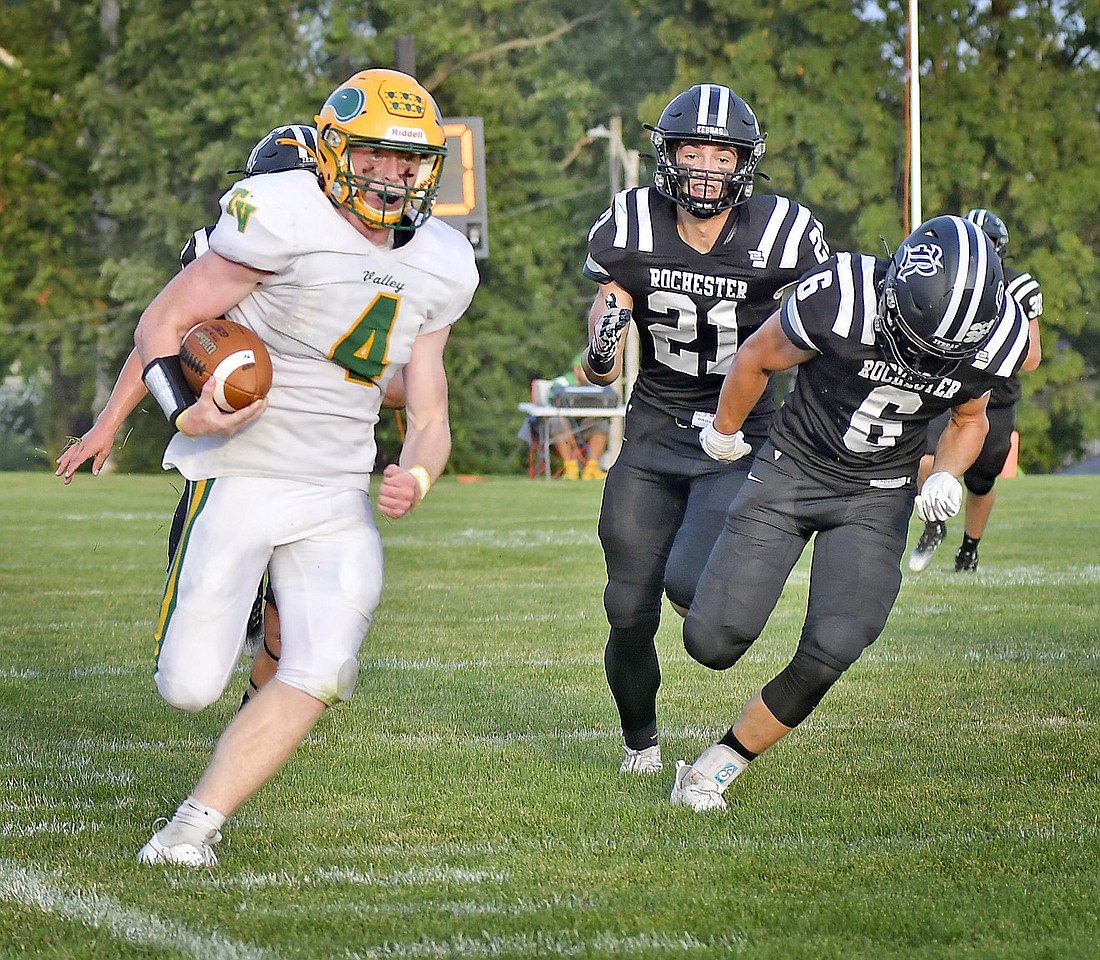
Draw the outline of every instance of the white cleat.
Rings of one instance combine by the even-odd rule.
[[[909,555],[908,562],[909,569],[915,572],[920,572],[928,567],[935,551],[945,538],[946,532],[946,523],[938,521],[931,521],[926,523],[918,542]]]
[[[670,798],[671,805],[684,805],[696,812],[727,809],[727,805],[722,796],[717,783],[701,774],[690,764],[678,759],[675,779]]]
[[[137,854],[137,862],[147,864],[178,864],[196,868],[217,866],[219,860],[213,848],[208,842],[198,845],[183,843],[166,846],[160,842],[155,833]],[[216,831],[210,842],[217,843],[221,838],[221,834]]]
[[[624,758],[619,769],[619,773],[644,774],[653,774],[660,773],[663,768],[659,744],[640,750],[633,750],[624,746]]]

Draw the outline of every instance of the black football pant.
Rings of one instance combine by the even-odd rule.
[[[901,585],[900,561],[905,548],[914,492],[912,484],[896,489],[879,489],[815,476],[783,454],[777,460],[769,443],[754,462],[699,583],[693,604],[684,624],[684,645],[694,660],[719,671],[735,664],[761,633],[809,539],[814,538],[806,616],[798,643],[798,652],[830,668],[839,677],[882,632]],[[796,707],[772,712],[782,721]]]
[[[744,479],[750,457],[729,466],[712,461],[699,446],[699,430],[644,403],[633,402],[627,414],[624,446],[606,478],[598,530],[605,554],[608,582],[604,595],[605,611],[611,628],[605,654],[605,672],[625,731],[638,731],[652,726],[656,720],[656,699],[661,677],[654,639],[659,626],[663,593],[685,610],[690,606],[697,582],[726,517],[727,510]]]

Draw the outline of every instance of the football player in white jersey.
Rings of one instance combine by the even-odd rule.
[[[665,108],[651,134],[657,160],[652,184],[620,192],[590,230],[584,274],[600,285],[589,316],[591,334],[585,373],[593,384],[611,384],[620,374],[625,327],[633,321],[640,338],[641,367],[629,401],[622,449],[607,475],[598,526],[609,575],[603,603],[610,628],[604,656],[606,678],[617,708],[623,736],[622,773],[649,774],[662,770],[656,704],[661,678],[655,641],[664,594],[678,611],[685,613],[729,505],[747,474],[747,463],[715,463],[698,445],[699,430],[713,418],[724,375],[739,345],[775,310],[778,292],[830,255],[821,224],[808,208],[784,196],[754,194],[754,173],[764,154],[765,136],[751,107],[726,85],[704,82],[676,95]],[[765,437],[777,403],[770,391],[759,402],[744,430],[749,437]]]
[[[120,372],[108,401],[89,430],[81,438],[75,438],[59,457],[56,474],[69,484],[78,468],[91,459],[91,474],[98,476],[112,453],[121,426],[147,394],[141,375],[142,367],[135,348],[129,355]],[[284,124],[274,128],[258,141],[251,151],[244,169],[227,171],[249,177],[300,168],[317,174],[317,149],[315,128],[302,124]],[[267,584],[261,584],[248,622],[248,643],[256,653],[242,704],[274,675],[280,652],[279,621],[273,594]],[[180,254],[181,266],[185,267],[209,248],[209,238],[216,226],[210,225],[194,232]],[[187,482],[173,521],[168,543],[168,561],[174,556],[191,496],[191,483]],[[382,407],[397,409],[404,407],[403,379],[399,371],[389,382]]]
[[[74,473],[87,461],[92,460],[91,472],[96,477],[106,464],[114,448],[118,432],[126,419],[148,394],[143,382],[140,359],[135,348],[128,356],[118,375],[110,396],[91,428],[79,438],[73,438],[59,457],[55,475],[63,478],[65,484],[71,483]],[[248,177],[294,169],[317,171],[315,128],[299,124],[285,124],[274,128],[254,145],[243,170],[232,170],[227,173],[243,173]],[[208,247],[209,236],[215,228],[211,225],[197,230],[187,242],[180,254],[181,266],[186,266]]]
[[[428,92],[410,76],[389,69],[358,72],[330,94],[316,119],[322,192],[309,172],[298,170],[241,180],[221,198],[222,212],[207,251],[170,281],[145,311],[134,334],[147,388],[179,431],[166,447],[164,466],[177,468],[195,487],[168,579],[157,625],[156,686],[167,702],[185,711],[198,711],[220,698],[239,656],[252,591],[266,567],[279,602],[283,646],[276,676],[232,719],[198,782],[167,824],[137,854],[141,862],[211,866],[224,821],[280,769],[328,707],[352,696],[359,670],[357,655],[382,593],[382,551],[368,491],[375,458],[374,428],[389,380],[403,369],[408,427],[398,463],[386,466],[378,490],[378,510],[397,519],[420,503],[448,461],[450,442],[444,350],[451,326],[466,310],[479,282],[472,248],[462,234],[430,215],[446,148],[439,111]],[[252,328],[268,345],[274,380],[268,397],[227,415],[213,403],[211,382],[195,402],[185,389],[178,354],[182,335],[195,323],[225,315]]]
[[[739,350],[726,377],[715,419],[701,434],[702,447],[718,461],[737,460],[748,452],[740,429],[772,372],[798,365],[798,376],[749,472],[708,561],[684,625],[684,647],[693,658],[713,670],[725,670],[737,663],[761,633],[792,569],[811,538],[814,542],[806,618],[791,662],[750,699],[726,734],[690,764],[679,762],[670,801],[698,811],[725,809],[722,793],[753,759],[807,718],[827,692],[882,631],[902,583],[900,566],[913,502],[922,520],[945,520],[961,509],[961,476],[980,451],[987,427],[985,411],[990,391],[1017,372],[1028,351],[1028,321],[1006,289],[1001,263],[986,235],[973,222],[942,215],[919,226],[888,260],[843,251],[802,278],[782,306]],[[932,473],[917,490],[917,473],[929,421],[946,409],[953,415],[937,447]]]

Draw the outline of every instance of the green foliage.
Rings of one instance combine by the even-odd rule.
[[[1100,182],[1095,161],[1100,151],[1100,122],[1096,110],[1100,87],[1095,33],[1073,33],[1075,18],[1043,1],[981,11],[968,4],[945,1],[922,6],[922,79],[924,209],[960,211],[976,206],[992,208],[1010,227],[1009,263],[1034,275],[1042,284],[1045,310],[1040,320],[1044,350],[1043,365],[1027,377],[1030,410],[1021,415],[1031,429],[1021,435],[1024,467],[1037,472],[1059,468],[1067,457],[1078,458],[1100,419],[1095,380],[1100,358],[1088,329],[1096,330],[1095,304],[1100,274],[1097,239],[1100,228]],[[985,101],[995,103],[987,111],[975,106]]]
[[[8,119],[0,131],[0,369],[45,370],[52,384],[41,427],[52,456],[68,435],[83,432],[127,353],[139,313],[177,268],[177,254],[192,231],[214,219],[217,200],[255,141],[278,122],[310,120],[333,85],[360,68],[393,65],[399,37],[413,39],[417,72],[446,114],[484,117],[491,251],[473,307],[452,333],[449,354],[456,473],[521,469],[525,457],[515,436],[530,379],[558,371],[582,344],[593,287],[581,274],[587,229],[609,201],[608,141],[586,133],[620,116],[627,149],[649,150],[642,122],[653,120],[672,94],[702,79],[728,82],[755,107],[769,136],[762,188],[793,195],[820,215],[833,247],[878,251],[904,237],[907,215],[905,5],[789,0],[769,6],[746,0],[561,0],[550,5],[497,0],[445,5],[428,0],[237,0],[122,0],[104,5],[17,0],[0,5],[0,39],[17,64],[0,67],[0,99]],[[1100,207],[1097,22],[1089,6],[1031,1],[1015,6],[934,0],[921,4],[922,183],[926,211],[993,207],[1012,230],[1011,258],[1043,283],[1045,364],[1029,377],[1023,456],[1029,470],[1049,470],[1078,456],[1099,435],[1100,324],[1093,306],[1100,294]]]
[[[1100,286],[1100,183],[1096,159],[1100,152],[1100,59],[1096,15],[1077,6],[1035,2],[1012,7],[941,0],[919,4],[923,216],[981,206],[992,208],[1010,225],[1009,262],[1034,274],[1042,283],[1047,310],[1041,321],[1046,359],[1037,372],[1026,375],[1030,406],[1022,412],[1022,461],[1028,470],[1049,471],[1081,456],[1100,422],[1095,383],[1100,362],[1095,303]],[[792,0],[766,8],[750,0],[694,1],[672,11],[654,0],[632,0],[644,16],[661,17],[660,38],[677,57],[677,87],[711,78],[727,82],[754,106],[770,139],[762,169],[773,177],[770,188],[807,202],[822,220],[834,248],[881,252],[880,236],[894,247],[910,227],[905,145],[908,92],[906,86],[907,5]],[[659,110],[657,96],[646,105]]]
[[[172,477],[79,477],[70,488],[42,474],[9,474],[0,483],[0,701],[0,810],[0,956],[108,960],[166,957],[256,958],[529,957],[637,958],[730,957],[770,960],[1093,960],[1099,940],[1100,713],[1097,702],[1095,477],[1029,477],[1002,483],[977,574],[955,575],[948,550],[921,575],[906,575],[886,631],[798,729],[757,760],[728,791],[729,812],[698,815],[667,803],[675,757],[693,758],[732,721],[741,704],[790,659],[805,610],[809,557],[801,559],[764,633],[743,660],[727,672],[706,671],[683,653],[679,619],[667,609],[657,640],[665,676],[658,708],[666,771],[650,778],[620,776],[618,722],[604,676],[603,562],[595,528],[601,485],[490,478],[472,485],[444,479],[408,518],[383,525],[388,584],[365,646],[357,696],[329,711],[287,767],[229,821],[214,871],[144,867],[133,860],[157,816],[169,815],[199,774],[247,681],[243,664],[220,703],[197,715],[178,714],[161,703],[152,686],[153,623],[162,585],[167,524],[179,492]]]
[[[107,314],[104,289],[98,277],[101,230],[95,216],[94,186],[87,176],[94,153],[84,134],[76,84],[98,55],[98,34],[83,5],[59,5],[45,0],[25,0],[0,7],[0,36],[13,45],[7,52],[14,58],[0,69],[0,101],[6,121],[0,127],[0,291],[0,369],[6,375],[15,359],[24,373],[47,370],[53,383],[42,409],[41,433],[49,436],[66,423],[78,398],[90,403],[93,367],[90,361]]]

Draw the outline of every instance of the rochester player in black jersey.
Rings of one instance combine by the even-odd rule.
[[[944,520],[961,507],[960,477],[979,452],[986,430],[985,408],[990,391],[1016,373],[1028,350],[1028,322],[1005,288],[1001,263],[984,232],[960,217],[942,216],[920,225],[888,260],[844,252],[804,276],[784,304],[738,352],[726,379],[714,423],[700,437],[705,450],[722,460],[744,454],[740,431],[772,371],[799,365],[795,384],[757,455],[706,566],[684,626],[684,644],[692,658],[718,671],[734,665],[760,634],[793,567],[811,537],[814,541],[807,612],[797,649],[790,663],[747,703],[730,730],[689,765],[679,761],[671,801],[699,811],[725,808],[722,792],[752,759],[804,720],[841,675],[881,633],[901,584],[900,566],[928,422],[941,411],[952,409],[952,418],[939,443],[932,473],[915,499],[920,518]]]
[[[666,107],[651,134],[657,161],[652,185],[620,192],[590,230],[584,274],[600,285],[590,316],[591,337],[584,368],[592,383],[609,384],[620,374],[626,327],[633,319],[640,337],[640,371],[629,400],[622,450],[607,475],[599,525],[608,573],[605,608],[610,627],[604,665],[624,734],[623,772],[650,773],[661,769],[655,709],[661,674],[654,640],[659,624],[663,591],[682,613],[690,605],[696,582],[747,467],[713,462],[698,446],[699,431],[712,420],[723,378],[738,347],[775,309],[781,289],[830,256],[822,228],[809,209],[783,196],[753,196],[753,178],[766,141],[751,107],[726,86],[705,82],[678,95]],[[746,421],[746,433],[762,441],[776,404],[769,391]]]
[[[1016,423],[1016,407],[1021,395],[1021,385],[1018,377],[1014,376],[993,387],[987,407],[989,429],[980,454],[964,475],[963,481],[966,488],[963,538],[955,557],[955,572],[974,571],[978,565],[978,544],[984,534],[996,497],[994,486],[1005,465]],[[1037,280],[1028,273],[1019,271],[1003,262],[1009,239],[1008,229],[1002,220],[986,208],[977,208],[967,212],[964,217],[980,227],[990,239],[1003,264],[1007,292],[1017,300],[1029,322],[1030,348],[1021,370],[1028,371],[1035,369],[1041,361],[1038,319],[1043,310],[1042,292]],[[946,523],[933,521],[926,524],[908,559],[909,569],[920,572],[930,564],[934,552],[946,535]],[[930,424],[920,471],[921,481],[930,473],[935,447],[948,419],[942,414]]]

